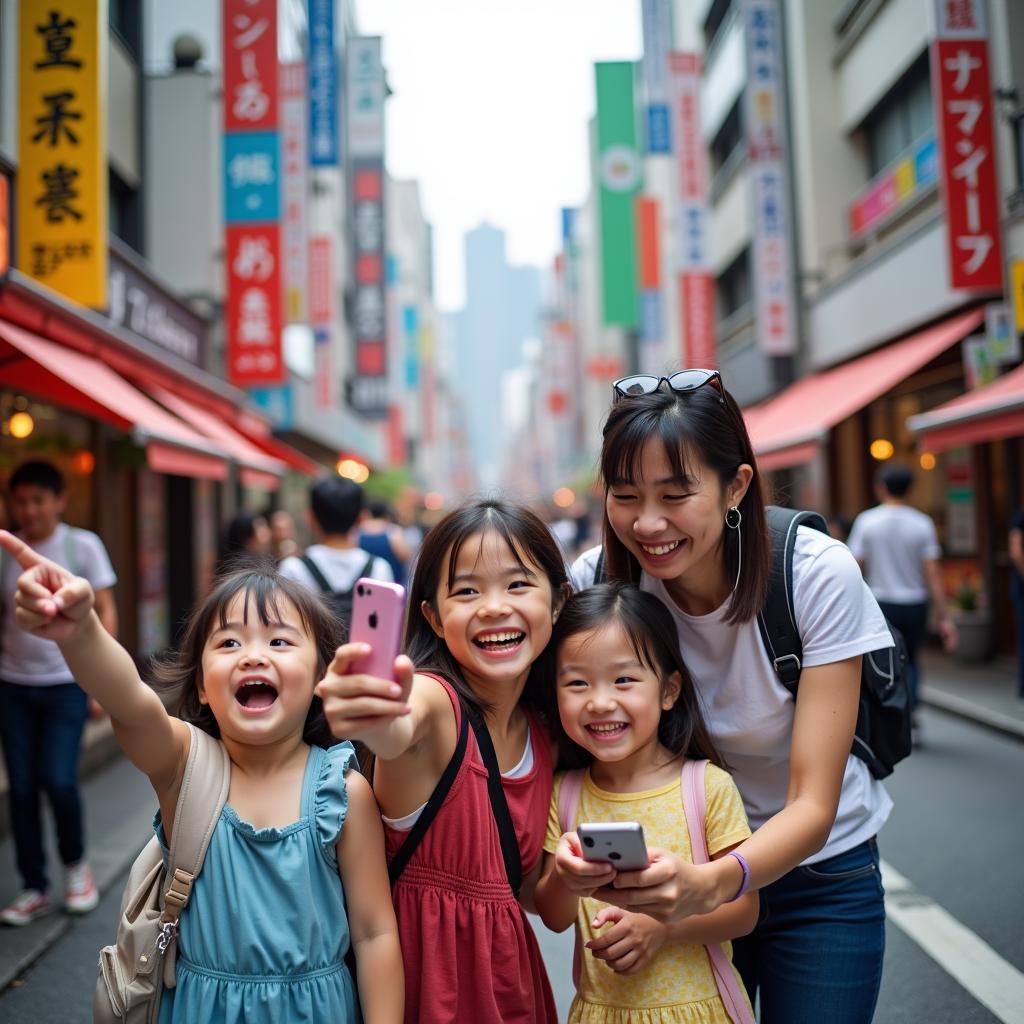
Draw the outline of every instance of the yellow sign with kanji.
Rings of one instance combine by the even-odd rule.
[[[106,307],[108,206],[105,117],[107,9],[105,0],[20,0],[20,102],[18,198],[18,269],[78,304],[98,308]]]
[[[1014,312],[1015,328],[1018,333],[1024,333],[1024,260],[1014,260],[1010,266],[1010,274],[1012,298]]]

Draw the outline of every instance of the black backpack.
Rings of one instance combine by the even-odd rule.
[[[866,653],[862,659],[860,700],[852,753],[865,761],[874,777],[880,779],[892,774],[893,766],[911,753],[911,711],[909,690],[906,677],[907,659],[905,642],[899,630],[886,619],[886,624],[893,638],[893,645]],[[802,644],[793,615],[793,557],[798,526],[805,525],[828,535],[827,523],[819,513],[767,506],[766,517],[773,553],[767,598],[758,619],[762,640],[779,680],[795,699],[802,667]],[[604,552],[602,547],[596,566],[595,583],[602,581],[604,574]]]
[[[852,753],[866,762],[873,777],[880,779],[890,775],[894,766],[911,753],[911,713],[907,674],[907,655],[903,635],[886,619],[886,624],[893,638],[893,645],[866,653],[862,660],[860,700]],[[758,618],[762,639],[780,681],[795,698],[802,666],[802,645],[793,616],[793,557],[798,526],[805,525],[828,535],[827,522],[819,513],[769,506],[765,512],[773,547],[773,555],[767,600]]]
[[[361,570],[355,576],[351,587],[345,590],[333,590],[320,569],[306,552],[299,557],[321,590],[323,596],[334,612],[344,631],[344,639],[347,640],[351,617],[352,602],[356,583],[359,579],[370,575],[376,557],[370,554]]]

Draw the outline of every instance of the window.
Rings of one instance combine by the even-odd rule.
[[[108,20],[110,28],[117,34],[137,63],[141,63],[142,52],[141,35],[141,0],[109,0],[109,13]]]
[[[732,5],[732,0],[713,0],[704,19],[703,29],[705,44],[705,50],[709,51],[714,41],[723,27],[728,13]]]
[[[743,144],[742,105],[742,94],[725,118],[710,145],[710,163],[712,176],[716,175],[727,162],[737,148]]]
[[[716,318],[720,322],[740,310],[752,301],[752,285],[749,248],[747,248],[717,277],[715,290],[716,294]]]
[[[925,52],[869,115],[864,124],[869,160],[869,176],[873,177],[896,159],[914,142],[934,127],[928,56]]]
[[[141,207],[139,192],[124,181],[111,166],[108,177],[109,221],[109,232],[119,238],[137,252],[142,253]]]

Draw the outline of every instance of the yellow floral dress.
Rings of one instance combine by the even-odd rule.
[[[569,1024],[731,1024],[719,996],[706,950],[703,945],[680,943],[666,944],[643,970],[633,975],[617,975],[606,963],[593,957],[583,944],[602,933],[591,925],[595,915],[605,904],[592,898],[580,899],[576,926],[581,962],[578,990],[569,1014]],[[687,860],[692,860],[691,845],[683,811],[680,779],[654,790],[631,793],[613,793],[596,787],[587,769],[582,784],[576,822],[640,821],[648,847],[668,849]],[[711,856],[744,840],[751,834],[739,793],[729,773],[709,764],[705,773],[706,813],[705,827],[707,847]],[[558,799],[563,775],[555,779],[544,849],[552,854],[563,831],[558,819]],[[721,944],[731,960],[731,943]]]

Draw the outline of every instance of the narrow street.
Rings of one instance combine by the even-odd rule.
[[[1024,775],[1024,744],[953,716],[926,710],[921,718],[925,745],[897,770],[889,785],[897,807],[880,837],[883,860],[890,868],[886,966],[876,1024],[983,1024],[1024,1022],[1024,934],[1020,927],[1024,865],[1018,854],[1023,837],[1019,807],[1019,781]],[[8,1024],[60,1024],[89,1021],[98,947],[112,940],[124,875],[134,846],[144,841],[154,805],[146,783],[127,763],[119,760],[87,783],[91,841],[97,873],[109,883],[98,910],[77,922],[51,916],[24,930],[0,930],[0,967],[16,961],[46,929],[63,929],[50,948],[0,996],[0,1017]],[[571,1002],[571,934],[555,935],[537,926],[562,1018]],[[14,879],[10,842],[0,843],[0,878]]]

